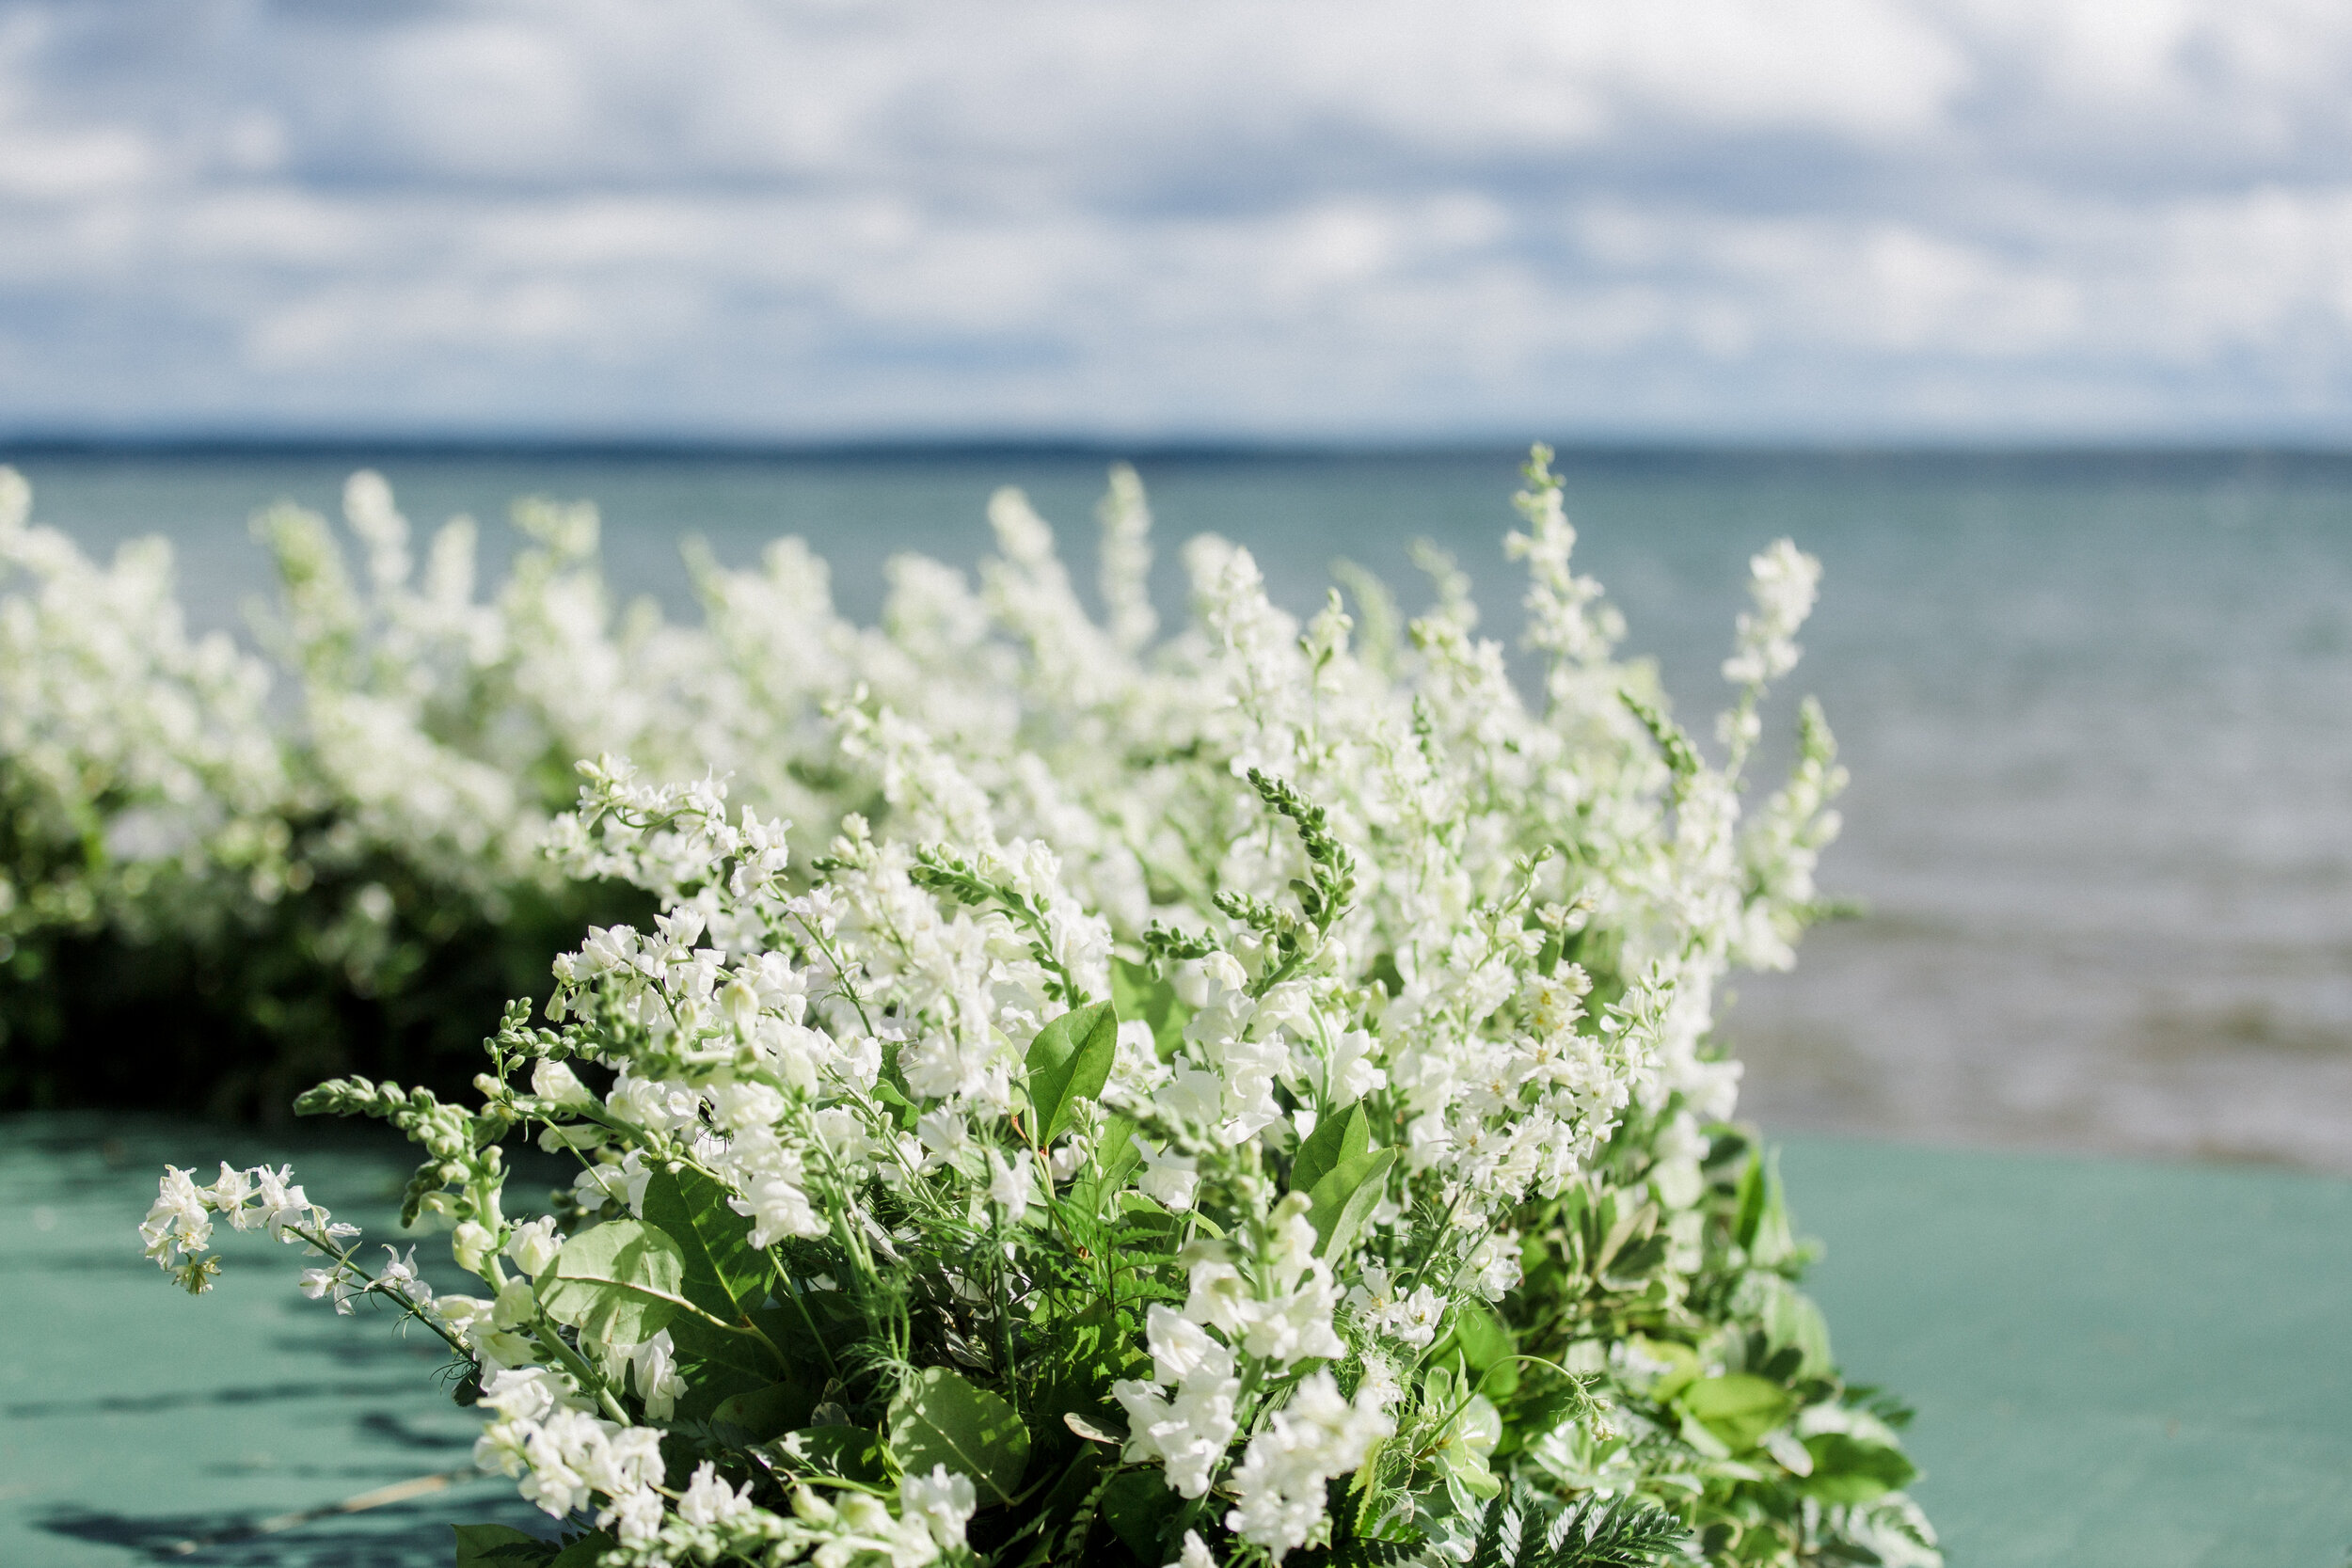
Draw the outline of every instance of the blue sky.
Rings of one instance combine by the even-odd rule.
[[[0,431],[586,435],[809,438],[944,435],[1399,438],[2341,439],[2352,431],[2352,8],[2336,0],[960,0],[953,4],[772,0],[0,0]]]

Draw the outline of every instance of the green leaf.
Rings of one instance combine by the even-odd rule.
[[[755,1442],[773,1439],[805,1423],[817,1402],[818,1390],[800,1379],[787,1379],[744,1393],[733,1395],[720,1402],[711,1415],[714,1420],[743,1429]]]
[[[1292,1190],[1311,1193],[1319,1180],[1342,1164],[1367,1152],[1370,1140],[1370,1119],[1360,1101],[1326,1114],[1317,1123],[1312,1133],[1302,1142],[1293,1164],[1289,1183]]]
[[[880,1434],[868,1429],[843,1424],[803,1428],[786,1433],[767,1450],[776,1456],[778,1465],[795,1475],[830,1476],[880,1487],[888,1479],[884,1447]]]
[[[1683,1390],[1677,1401],[1684,1410],[1736,1452],[1754,1448],[1765,1433],[1781,1424],[1792,1414],[1795,1402],[1787,1389],[1769,1380],[1747,1373],[1732,1373],[1696,1381]]]
[[[549,1568],[596,1568],[604,1554],[613,1549],[618,1544],[613,1537],[603,1531],[597,1530],[572,1539],[552,1560]]]
[[[560,1549],[556,1544],[540,1540],[510,1527],[492,1524],[454,1525],[454,1568],[542,1568],[555,1560]]]
[[[1308,1217],[1319,1236],[1319,1254],[1327,1260],[1342,1256],[1382,1196],[1387,1173],[1397,1158],[1394,1148],[1382,1148],[1355,1155],[1320,1179],[1311,1193]]]
[[[1804,1447],[1814,1459],[1813,1474],[1798,1483],[1799,1491],[1826,1502],[1847,1504],[1867,1502],[1907,1485],[1917,1477],[1917,1469],[1900,1449],[1841,1433],[1823,1433],[1805,1440]]]
[[[1149,966],[1115,957],[1112,965],[1112,999],[1120,1019],[1141,1021],[1152,1028],[1156,1053],[1162,1061],[1172,1060],[1183,1042],[1183,1031],[1193,1011],[1179,999],[1171,983],[1156,975]]]
[[[570,1237],[536,1285],[540,1305],[549,1317],[615,1344],[640,1344],[666,1326],[687,1303],[683,1291],[685,1265],[681,1248],[665,1231],[634,1219],[615,1219]]]
[[[1010,1500],[1026,1465],[1031,1439],[1009,1404],[999,1396],[977,1387],[948,1368],[927,1368],[903,1387],[889,1408],[889,1449],[904,1473],[927,1477],[938,1464],[973,1479],[983,1507]]]
[[[1048,1146],[1070,1125],[1079,1101],[1098,1097],[1115,1061],[1119,1017],[1114,1004],[1104,1002],[1066,1012],[1042,1027],[1026,1052],[1028,1095],[1034,1114],[1036,1141],[1040,1148]]]
[[[1512,1359],[1518,1348],[1512,1332],[1494,1315],[1475,1303],[1465,1302],[1454,1308],[1452,1337],[1470,1371],[1482,1374],[1476,1381],[1477,1389],[1494,1399],[1507,1398],[1518,1386],[1518,1366]]]
[[[1828,1327],[1820,1310],[1811,1299],[1778,1276],[1761,1275],[1765,1281],[1760,1317],[1762,1326],[1772,1345],[1798,1350],[1801,1358],[1795,1375],[1805,1377],[1826,1377],[1834,1369]]]
[[[1161,1537],[1163,1526],[1179,1518],[1180,1501],[1166,1485],[1160,1466],[1123,1471],[1114,1476],[1104,1487],[1100,1505],[1101,1515],[1137,1560],[1147,1563],[1162,1560],[1169,1555]]]
[[[684,1259],[684,1292],[688,1300],[724,1320],[733,1321],[766,1301],[771,1265],[765,1254],[750,1244],[751,1220],[729,1208],[727,1189],[691,1167],[674,1172],[657,1167],[646,1185],[643,1205],[643,1219],[660,1229],[678,1244]]]
[[[1786,1259],[1797,1250],[1788,1218],[1775,1154],[1752,1154],[1740,1181],[1735,1240],[1749,1252],[1751,1262],[1769,1268]]]

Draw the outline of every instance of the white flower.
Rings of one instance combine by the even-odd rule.
[[[1027,1149],[1017,1150],[1009,1162],[993,1146],[987,1155],[990,1173],[989,1193],[992,1201],[1002,1209],[1010,1219],[1019,1220],[1037,1195],[1033,1157]]]
[[[1215,1557],[1196,1531],[1187,1528],[1178,1560],[1165,1568],[1218,1568]]]
[[[1149,1196],[1172,1212],[1185,1212],[1192,1207],[1199,1185],[1198,1162],[1195,1157],[1168,1153],[1139,1134],[1134,1140],[1144,1166],[1136,1185]]]
[[[944,1465],[935,1465],[929,1476],[907,1475],[901,1478],[899,1491],[902,1515],[923,1520],[936,1544],[945,1550],[964,1545],[966,1524],[977,1507],[975,1483],[966,1476],[949,1472]]]
[[[543,1217],[516,1226],[509,1237],[504,1250],[506,1255],[526,1276],[536,1277],[552,1262],[564,1241],[551,1215]]]
[[[1232,1479],[1237,1506],[1226,1515],[1226,1525],[1243,1538],[1280,1555],[1303,1544],[1324,1514],[1327,1480],[1359,1467],[1372,1444],[1394,1433],[1394,1424],[1379,1407],[1373,1389],[1361,1390],[1353,1404],[1342,1397],[1329,1372],[1316,1372],[1300,1384],[1288,1402],[1251,1441]]]
[[[628,1357],[632,1379],[647,1415],[657,1420],[666,1420],[672,1416],[676,1397],[687,1389],[676,1366],[674,1348],[669,1332],[665,1328],[633,1349]]]
[[[567,1064],[541,1058],[533,1067],[531,1080],[532,1095],[566,1108],[580,1109],[593,1107],[596,1103],[594,1097]]]
[[[742,1514],[750,1510],[748,1481],[740,1489],[732,1489],[718,1480],[712,1464],[706,1460],[695,1470],[688,1487],[677,1502],[677,1515],[688,1524],[708,1526]]]

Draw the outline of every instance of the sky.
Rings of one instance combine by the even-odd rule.
[[[2352,8],[2338,0],[0,0],[0,434],[442,436],[786,440],[950,437],[1295,440],[2341,441],[2352,431]]]

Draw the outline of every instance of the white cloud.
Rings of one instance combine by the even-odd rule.
[[[0,11],[0,428],[211,422],[356,428],[633,429],[783,436],[904,432],[2100,434],[2206,430],[2327,433],[2352,393],[2352,11],[2293,0],[1836,0],[1490,3],[1412,0],[939,0],[878,7],[805,0],[419,0],[362,8],[216,0],[24,0]]]

